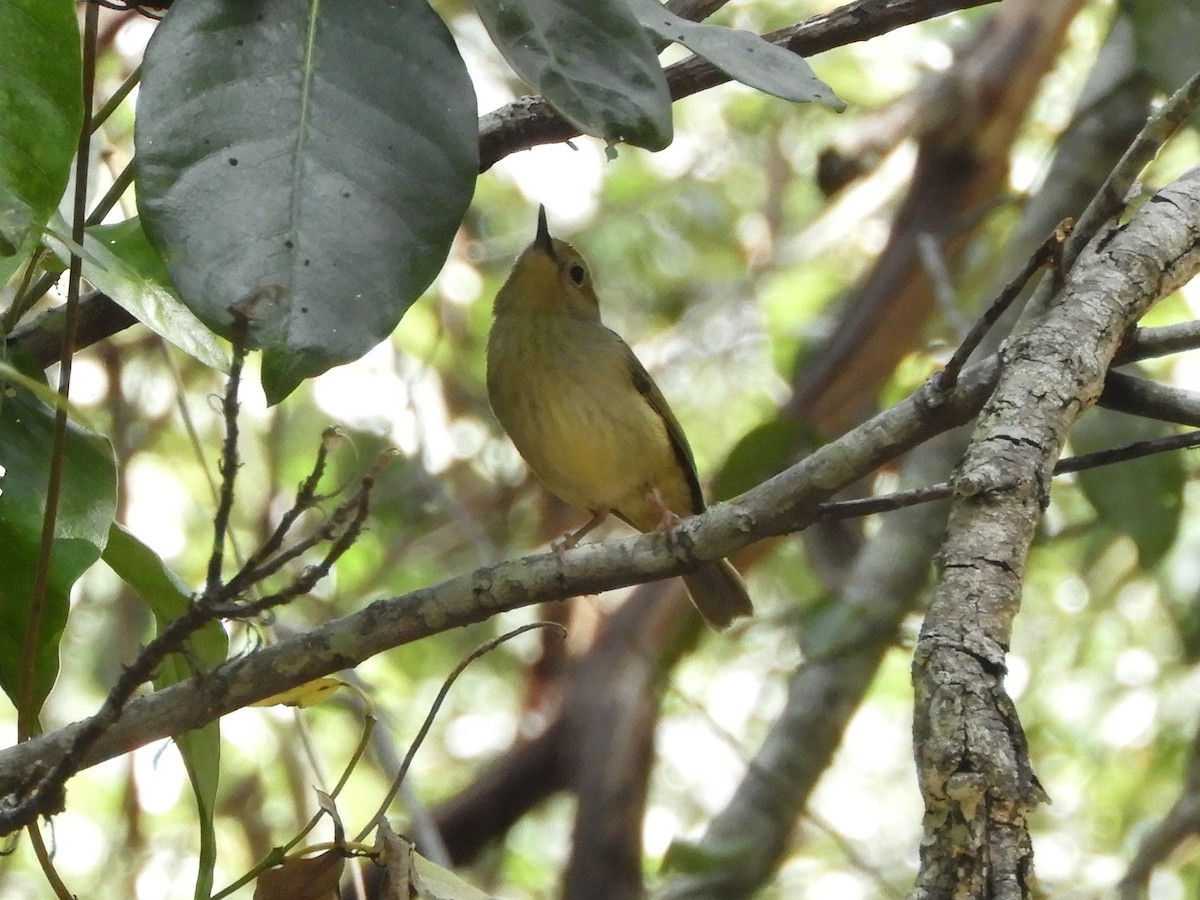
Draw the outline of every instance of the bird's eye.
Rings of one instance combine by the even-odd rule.
[[[568,269],[568,274],[571,280],[577,285],[581,286],[584,282],[586,278],[586,270],[583,265],[575,264]]]

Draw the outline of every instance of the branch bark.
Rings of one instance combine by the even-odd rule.
[[[926,806],[920,873],[911,896],[916,900],[939,898],[1025,898],[1031,896],[1032,854],[1026,816],[1046,797],[1033,772],[1024,735],[1013,703],[1004,690],[1005,659],[1031,542],[1049,495],[1050,473],[1073,422],[1100,397],[1107,370],[1125,335],[1158,298],[1177,288],[1200,268],[1200,168],[1193,169],[1142,206],[1125,227],[1105,229],[1088,245],[1070,275],[1059,304],[1005,350],[1005,369],[982,414],[954,479],[956,496],[939,558],[939,581],[916,650],[913,667],[915,694],[914,739],[919,781]]]

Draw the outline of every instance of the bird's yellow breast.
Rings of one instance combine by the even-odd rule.
[[[535,475],[552,492],[571,505],[590,510],[613,510],[644,531],[656,527],[662,515],[647,499],[648,492],[657,491],[665,503],[681,516],[692,512],[689,491],[662,418],[635,387],[629,368],[628,350],[619,337],[597,321],[564,316],[512,312],[496,316],[488,346],[488,388],[494,412]]]

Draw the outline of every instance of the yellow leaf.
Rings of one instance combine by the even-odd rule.
[[[346,684],[340,680],[332,677],[322,677],[288,690],[263,699],[252,704],[257,707],[284,705],[305,708],[322,702]]]

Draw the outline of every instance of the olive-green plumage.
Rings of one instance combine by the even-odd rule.
[[[702,512],[704,504],[688,442],[657,386],[622,338],[602,324],[597,299],[586,262],[569,243],[550,237],[542,208],[536,240],[520,255],[510,276],[496,297],[487,354],[487,380],[492,409],[535,475],[559,498],[594,515],[579,535],[610,511],[643,532],[663,527],[670,514],[682,517]],[[702,565],[684,578],[696,607],[712,626],[723,629],[735,617],[752,613],[751,602],[739,575],[726,560]]]

